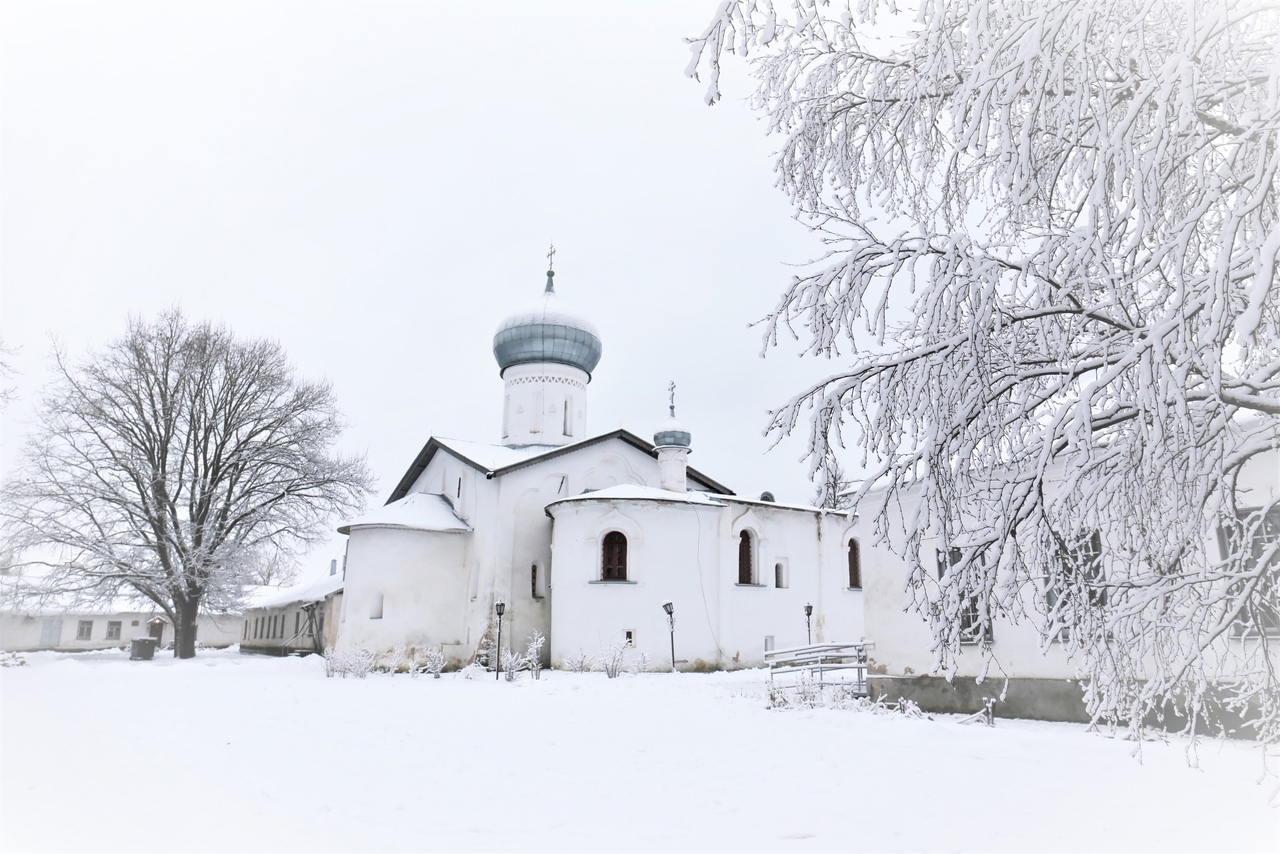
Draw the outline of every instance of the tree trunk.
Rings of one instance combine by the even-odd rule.
[[[199,598],[192,601],[174,601],[176,618],[175,625],[174,657],[181,659],[195,658],[196,626],[199,609]]]

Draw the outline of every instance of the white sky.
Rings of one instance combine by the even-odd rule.
[[[694,435],[691,464],[746,496],[770,489],[783,501],[805,502],[811,495],[799,439],[766,454],[766,410],[835,366],[780,352],[760,361],[760,331],[746,326],[769,311],[791,273],[788,265],[821,254],[817,239],[790,219],[790,204],[773,186],[770,153],[777,144],[743,102],[751,87],[741,63],[726,68],[724,102],[703,106],[704,84],[684,78],[688,37],[700,33],[714,11],[714,2],[431,3],[427,2],[6,2],[2,14],[3,125],[0,336],[16,353],[19,399],[5,410],[0,470],[14,470],[26,424],[47,375],[50,334],[78,354],[119,336],[130,313],[150,317],[176,303],[192,318],[223,321],[241,335],[277,338],[306,377],[328,377],[349,423],[344,450],[368,453],[382,503],[430,434],[496,443],[500,434],[502,387],[490,348],[499,320],[541,293],[548,242],[556,242],[557,292],[601,329],[605,352],[589,391],[588,429],[593,435],[621,426],[649,439],[665,412],[667,382],[676,380],[678,414]],[[316,565],[342,549],[338,535],[310,561]]]

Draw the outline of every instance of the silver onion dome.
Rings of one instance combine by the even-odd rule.
[[[502,373],[513,365],[544,362],[565,364],[582,370],[590,376],[601,358],[602,346],[598,331],[592,323],[565,309],[554,292],[554,272],[548,270],[546,287],[538,304],[529,309],[513,313],[500,324],[493,339],[493,353]]]
[[[654,436],[653,442],[656,447],[682,447],[687,448],[691,447],[691,434],[674,416],[674,406],[671,406],[670,417],[666,419]]]

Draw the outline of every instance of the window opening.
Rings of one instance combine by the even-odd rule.
[[[78,621],[77,632],[77,640],[91,640],[93,623],[94,622],[82,620]]]
[[[1048,580],[1045,591],[1046,605],[1051,613],[1073,603],[1087,603],[1091,607],[1104,607],[1107,603],[1107,591],[1104,585],[1104,579],[1100,533],[1095,531],[1066,550],[1060,548],[1054,558],[1056,577]],[[1059,622],[1064,623],[1064,631],[1075,621],[1071,616],[1064,614],[1059,617]]]
[[[604,537],[602,549],[602,568],[601,579],[607,581],[627,581],[627,539],[621,532],[611,531]]]
[[[383,619],[384,597],[382,593],[379,592],[374,594],[372,599],[370,613],[369,615],[370,619]]]
[[[849,584],[849,589],[862,589],[862,584],[860,557],[860,549],[858,539],[851,539],[849,543],[848,552],[848,562]]]
[[[753,546],[751,533],[744,529],[740,534],[739,540],[738,575],[738,583],[747,585],[754,584],[753,559]]]
[[[122,625],[121,621],[107,621],[106,639],[111,640],[121,639],[121,633]]]
[[[1230,628],[1230,636],[1236,638],[1263,635],[1269,638],[1280,637],[1280,607],[1274,579],[1276,574],[1272,568],[1259,574],[1260,582],[1255,595],[1233,601],[1239,611]],[[1255,518],[1248,548],[1249,568],[1253,568],[1262,562],[1264,553],[1280,536],[1280,507],[1272,506],[1258,519],[1261,508],[1239,508],[1235,525],[1219,529],[1219,544],[1223,560],[1228,560],[1236,553],[1251,521],[1251,517]],[[1229,597],[1240,597],[1244,590],[1245,580],[1239,580],[1230,585],[1227,592]],[[1274,567],[1280,560],[1280,552],[1268,559],[1267,566]]]
[[[538,568],[536,563],[531,565],[530,573],[531,593],[532,598],[539,599],[538,584]]]
[[[981,629],[981,621],[977,595],[968,595],[963,601],[959,612],[960,622],[961,643],[977,643],[981,641],[991,642],[994,636],[989,626],[984,633]],[[956,567],[963,561],[963,551],[959,548],[952,548],[945,552],[940,550],[937,552],[938,574],[940,580],[944,578],[952,568]]]

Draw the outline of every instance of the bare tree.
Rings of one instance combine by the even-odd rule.
[[[13,358],[16,354],[14,350],[6,346],[4,340],[0,338],[0,409],[14,400],[15,391],[12,381],[15,375],[15,370],[12,365]]]
[[[988,630],[993,618],[1036,620],[1082,661],[1091,713],[1135,721],[1170,702],[1194,718],[1225,706],[1249,718],[1265,741],[1280,739],[1280,693],[1273,652],[1280,618],[1276,490],[1243,494],[1241,480],[1265,465],[1273,483],[1280,436],[1277,173],[1280,168],[1280,11],[1262,2],[1100,0],[1053,4],[992,0],[919,0],[907,21],[888,3],[726,1],[693,47],[689,74],[708,76],[708,103],[718,100],[720,63],[725,54],[749,55],[759,83],[752,102],[782,139],[775,169],[800,218],[823,237],[829,252],[792,281],[767,320],[767,345],[801,331],[809,354],[844,360],[844,367],[775,411],[771,429],[786,434],[808,419],[814,473],[841,440],[860,451],[870,474],[855,498],[874,505],[878,535],[886,542],[899,501],[919,501],[919,514],[900,523],[910,591],[934,631],[937,668],[952,672],[963,631]],[[948,567],[939,575],[930,537],[941,539]]]
[[[847,510],[852,504],[853,481],[847,478],[844,468],[835,452],[830,450],[821,462],[814,474],[815,488],[813,499],[814,506],[836,510]]]
[[[3,515],[13,542],[54,558],[29,558],[47,564],[46,591],[100,600],[119,595],[148,599],[164,611],[175,627],[175,657],[193,657],[196,619],[201,610],[234,604],[242,581],[264,552],[287,552],[315,541],[331,514],[360,508],[371,482],[363,459],[338,456],[332,450],[342,428],[329,385],[299,380],[277,342],[237,340],[226,328],[190,323],[175,309],[150,322],[132,319],[124,337],[74,363],[60,350],[55,353],[57,375],[42,404],[38,427],[29,445],[26,469],[3,492]]]

